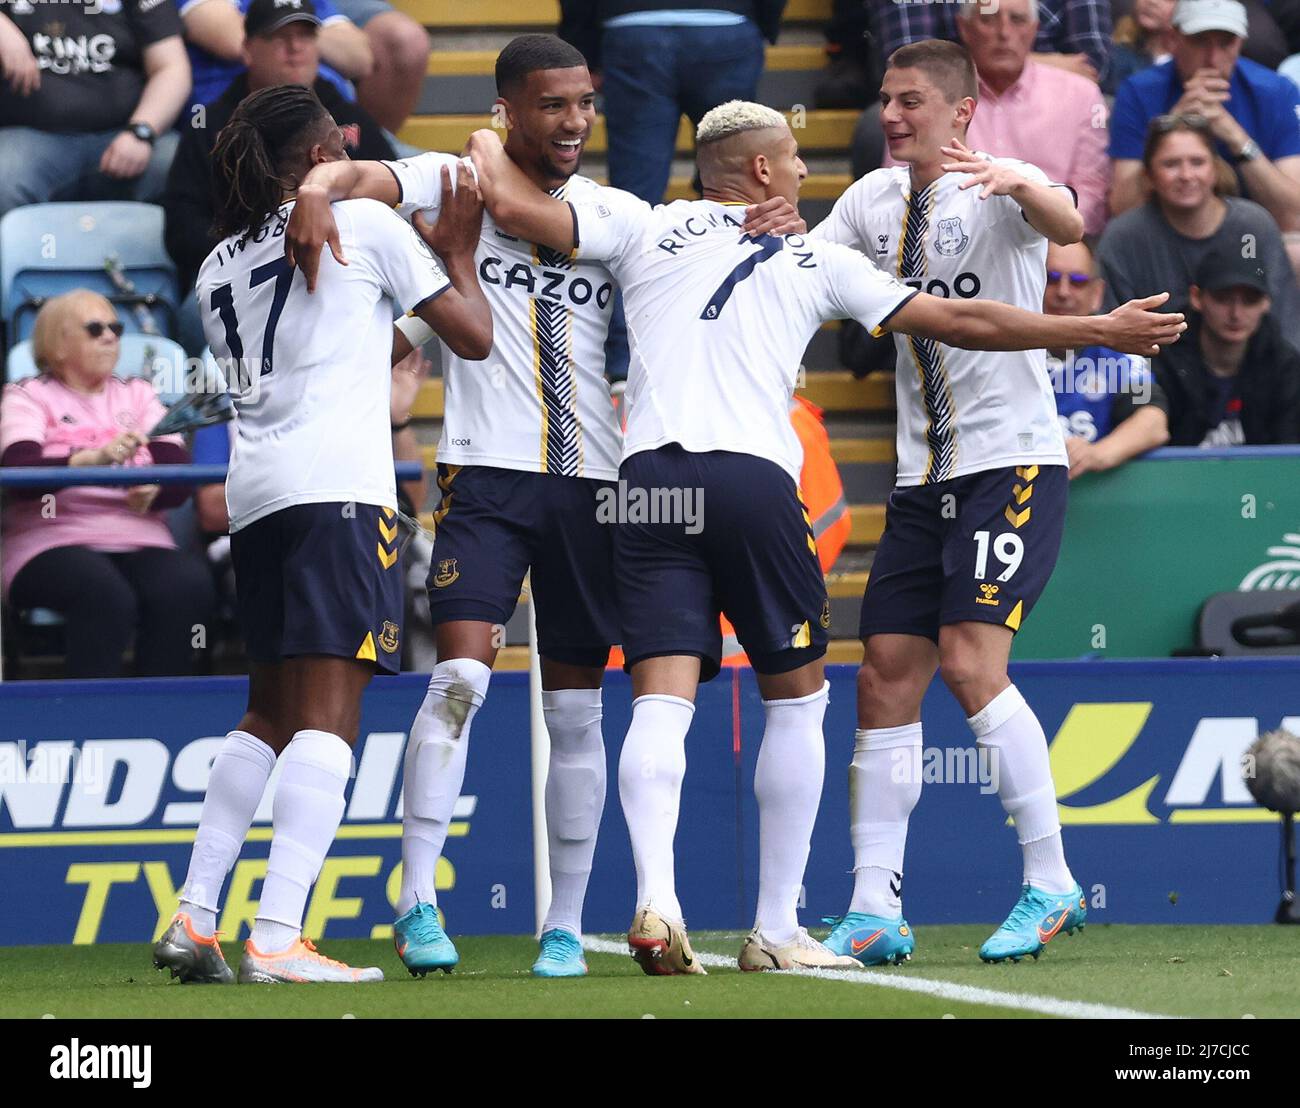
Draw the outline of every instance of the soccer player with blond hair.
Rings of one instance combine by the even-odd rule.
[[[539,190],[510,162],[492,131],[475,132],[469,146],[489,213],[503,231],[606,265],[624,293],[631,351],[627,427],[619,476],[630,491],[694,489],[704,496],[703,528],[681,520],[618,523],[614,538],[616,587],[625,656],[633,684],[633,715],[620,756],[619,789],[637,871],[637,902],[628,945],[646,973],[703,973],[690,947],[674,885],[673,845],[685,767],[685,744],[698,684],[718,674],[720,657],[719,610],[727,615],[757,674],[766,720],[754,783],[760,814],[759,892],[755,925],[739,955],[745,970],[858,965],[808,936],[795,913],[825,772],[822,721],[828,698],[823,666],[830,610],[813,537],[796,488],[802,454],[787,413],[801,356],[814,332],[828,319],[856,318],[871,330],[903,332],[971,348],[998,349],[1100,341],[1145,353],[1182,330],[1181,316],[1157,315],[1134,303],[1097,318],[1051,318],[991,301],[949,300],[910,287],[847,247],[801,235],[741,234],[745,207],[781,198],[795,205],[806,170],[784,116],[762,105],[731,101],[706,114],[697,131],[697,159],[704,197],[653,208],[618,189],[566,202]]]

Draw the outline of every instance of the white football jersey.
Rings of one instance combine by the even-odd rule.
[[[332,205],[348,266],[339,265],[327,248],[322,254],[316,292],[309,294],[302,274],[285,261],[283,236],[293,204],[289,201],[253,237],[221,241],[201,266],[195,286],[206,337],[235,394],[236,427],[226,491],[232,533],[279,509],[303,503],[352,502],[397,508],[390,414],[393,317],[444,292],[451,285],[422,239],[390,209],[373,200],[349,200]]]
[[[617,478],[622,436],[605,377],[605,347],[615,286],[607,268],[505,235],[485,211],[480,241],[475,256],[480,283],[493,312],[495,345],[486,362],[467,362],[442,345],[445,410],[437,461],[609,480]],[[429,153],[385,164],[395,174],[401,193],[400,211],[408,216],[421,209],[431,221],[441,203],[441,167],[449,165],[454,182],[458,158],[447,154]],[[573,176],[553,194],[565,200],[598,196],[607,190],[584,176]]]
[[[882,270],[927,293],[943,297],[992,299],[1041,313],[1045,286],[1047,239],[1027,222],[1019,205],[1007,195],[978,199],[980,188],[958,189],[968,175],[949,172],[913,195],[908,166],[875,170],[851,185],[809,237],[853,246]],[[970,351],[898,333],[896,366],[898,485],[905,486],[935,482],[989,469],[1026,464],[1068,464],[1043,350],[1012,352]],[[1051,184],[1038,167],[1011,159],[997,159],[1033,181]]]
[[[674,442],[691,451],[732,451],[770,459],[799,481],[803,453],[788,414],[802,355],[816,330],[824,320],[853,317],[874,330],[915,294],[847,248],[798,236],[741,237],[745,207],[707,200],[677,201],[655,209],[628,193],[609,189],[574,204],[580,256],[606,262],[623,292],[631,352],[625,457]]]

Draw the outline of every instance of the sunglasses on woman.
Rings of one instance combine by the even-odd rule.
[[[120,339],[124,332],[124,324],[120,321],[105,322],[96,320],[84,323],[84,328],[91,337],[97,339],[107,330]]]

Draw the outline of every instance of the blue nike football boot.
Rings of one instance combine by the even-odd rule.
[[[540,949],[538,957],[530,970],[534,976],[552,978],[585,976],[588,971],[580,941],[568,930],[561,928],[551,928],[540,936]]]
[[[1044,946],[1059,933],[1071,934],[1084,928],[1086,920],[1086,901],[1077,882],[1069,892],[1057,894],[1050,894],[1026,884],[1017,903],[1005,921],[981,947],[979,955],[986,964],[1007,961],[1018,962],[1025,956],[1038,958]]]
[[[878,916],[851,912],[839,918],[827,917],[822,921],[834,926],[824,945],[837,954],[852,957],[865,966],[901,963],[910,960],[915,944],[913,933],[904,918],[890,919]]]
[[[459,961],[458,952],[440,922],[437,907],[418,901],[415,906],[393,924],[394,945],[403,963],[413,976],[423,977],[431,970],[440,969],[449,974]]]

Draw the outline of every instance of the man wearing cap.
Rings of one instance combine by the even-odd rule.
[[[1135,74],[1119,88],[1110,121],[1111,137],[1109,152],[1114,164],[1110,204],[1113,214],[1124,211],[1142,202],[1142,150],[1150,120],[1164,114],[1196,114],[1208,119],[1221,155],[1236,168],[1241,192],[1267,209],[1283,230],[1300,230],[1300,89],[1278,74],[1239,55],[1247,30],[1247,12],[1240,0],[1179,0],[1173,18],[1173,59]]]
[[[183,287],[189,288],[200,265],[215,243],[209,232],[213,217],[211,152],[217,136],[241,100],[257,89],[283,84],[299,84],[312,88],[343,131],[346,149],[351,157],[372,160],[396,158],[396,152],[378,124],[360,106],[343,98],[337,88],[319,74],[318,31],[321,25],[314,0],[252,0],[246,13],[243,55],[247,70],[233,80],[222,94],[183,126],[181,142],[169,175],[163,201],[165,212],[165,244],[177,268]]]
[[[180,13],[184,37],[193,72],[193,90],[186,109],[191,114],[196,106],[214,102],[246,67],[243,51],[246,35],[245,19],[253,0],[169,0]],[[357,100],[357,93],[353,83],[369,77],[376,63],[367,35],[336,7],[333,0],[313,0],[313,13],[319,22],[318,43],[320,75],[336,85],[346,100]],[[274,12],[278,16],[291,16],[301,9],[301,0],[279,0],[271,7],[264,9],[264,19]]]
[[[1258,260],[1243,258],[1238,250],[1212,252],[1202,260],[1190,291],[1191,310],[1187,314],[1188,329],[1179,343],[1166,349],[1155,360],[1156,381],[1149,402],[1167,412],[1170,446],[1218,447],[1300,442],[1300,353],[1282,338],[1271,309],[1266,273]]]

